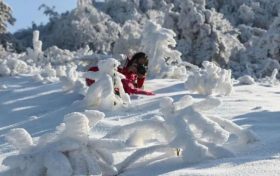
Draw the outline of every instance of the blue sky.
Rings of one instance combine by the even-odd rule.
[[[17,20],[14,26],[9,26],[8,29],[10,32],[14,32],[19,29],[30,27],[33,20],[36,24],[45,23],[49,20],[47,19],[49,18],[44,15],[42,10],[38,10],[39,6],[44,3],[45,4],[49,6],[55,6],[56,11],[60,12],[64,12],[75,8],[77,0],[4,0],[6,3],[10,5],[13,10],[13,15],[16,19]]]

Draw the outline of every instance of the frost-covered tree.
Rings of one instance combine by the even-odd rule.
[[[122,106],[130,104],[130,99],[129,94],[125,93],[121,80],[125,78],[125,76],[118,72],[117,69],[120,64],[120,62],[115,59],[111,58],[108,59],[99,61],[98,64],[99,71],[97,72],[86,72],[85,77],[95,81],[89,88],[84,99],[84,103],[85,102],[87,106],[94,106],[103,109],[111,110]]]
[[[138,9],[139,5],[139,4],[138,0],[106,0],[104,6],[102,6],[101,10],[110,16],[115,22],[123,24],[128,20],[139,20],[141,17],[141,15]]]
[[[267,1],[259,0],[229,0],[225,1],[215,0],[208,0],[207,2],[206,0],[206,5],[207,9],[214,8],[220,13],[224,14],[225,18],[227,18],[234,26],[238,26],[240,24],[244,24],[249,26],[267,29],[270,25],[275,17],[277,17],[279,11],[279,7],[280,5],[279,1],[271,0],[265,0]]]
[[[99,10],[98,10],[88,1],[79,1],[78,6],[74,10],[55,16],[56,17],[51,16],[50,22],[45,25],[41,26],[34,26],[35,30],[39,30],[41,35],[41,40],[44,44],[43,49],[56,45],[58,47],[62,49],[76,50],[85,47],[87,44],[93,51],[102,53],[111,51],[115,40],[117,40],[119,36],[120,32],[120,26],[112,20],[110,16],[105,14]],[[32,33],[29,31],[34,29],[29,29],[17,32],[15,35],[25,46],[31,46],[30,40]]]
[[[5,0],[0,0],[0,34],[6,32],[7,28],[7,23],[12,24],[14,24],[15,20],[15,19],[12,15],[12,9],[3,1]]]
[[[210,95],[229,95],[233,90],[233,83],[231,79],[231,70],[222,69],[213,63],[212,63],[208,61],[204,61],[202,64],[203,68],[201,69],[194,70],[185,83],[185,88],[193,92],[198,92],[199,94]]]
[[[149,21],[145,25],[143,33],[142,42],[143,51],[146,52],[149,57],[149,76],[153,77],[157,77],[164,78],[162,77],[178,78],[186,76],[186,70],[184,66],[180,66],[181,62],[182,62],[181,57],[181,53],[173,48],[176,46],[176,40],[173,38],[177,35],[173,31],[169,29],[163,28],[159,25],[153,22]]]
[[[36,143],[25,129],[12,129],[6,136],[7,141],[19,151],[19,154],[10,156],[4,159],[3,164],[9,168],[8,174],[12,176],[20,175],[27,176],[56,176],[61,175],[61,176],[84,175],[115,175],[118,173],[117,169],[113,166],[114,162],[112,152],[123,148],[124,146],[123,142],[115,139],[99,139],[90,137],[89,132],[98,122],[104,118],[104,113],[92,110],[82,113],[76,112],[68,114],[64,117],[64,122],[57,127],[55,132],[46,134],[40,137]]]
[[[247,42],[246,50],[241,51],[239,56],[237,60],[232,60],[231,67],[236,76],[241,75],[247,74],[252,76],[255,78],[260,78],[271,75],[274,69],[280,69],[280,43],[279,45],[280,37],[279,33],[280,31],[280,17],[277,17],[273,22],[269,28],[264,34],[259,37],[255,37]]]
[[[113,48],[113,53],[116,54],[121,54],[132,55],[137,52],[141,50],[141,39],[143,30],[138,22],[136,21],[128,20],[130,21],[126,21],[124,25],[123,24],[121,32],[122,31],[120,36],[116,41]]]
[[[183,54],[186,58],[189,61],[196,64],[201,64],[205,60],[211,61],[215,61],[221,65],[226,65],[234,54],[243,47],[237,38],[238,32],[227,20],[223,18],[223,15],[217,12],[213,9],[210,10],[205,8],[206,4],[205,0],[198,1],[192,0],[181,1],[181,10],[179,15],[178,24],[178,28],[182,31],[177,47],[179,51],[184,51]]]

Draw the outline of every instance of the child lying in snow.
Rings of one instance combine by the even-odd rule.
[[[150,95],[154,95],[154,93],[153,92],[142,90],[143,86],[146,76],[146,68],[148,64],[147,54],[140,52],[135,54],[134,54],[131,59],[127,59],[125,66],[122,68],[118,68],[118,71],[123,74],[126,78],[122,80],[123,86],[126,93],[131,94],[139,94]],[[87,78],[86,81],[87,85],[89,86],[95,82],[95,80],[92,80]],[[92,67],[88,70],[94,72],[99,71],[98,67]]]

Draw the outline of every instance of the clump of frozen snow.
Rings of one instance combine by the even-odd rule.
[[[256,84],[255,83],[254,77],[253,79],[252,77],[248,75],[243,75],[245,76],[242,76],[238,78],[239,84],[248,85]]]
[[[63,89],[67,91],[71,90],[72,91],[83,91],[84,88],[85,90],[86,85],[82,82],[80,78],[82,77],[77,71],[77,66],[75,65],[66,65],[68,66],[63,66],[59,67],[56,71],[56,73],[59,78],[63,85]],[[61,75],[58,76],[58,74],[59,74]]]
[[[8,88],[7,85],[3,84],[0,85],[0,90],[4,90]]]
[[[106,136],[114,138],[120,136],[127,138],[127,145],[133,146],[137,146],[138,148],[134,153],[117,166],[121,170],[127,167],[137,160],[146,155],[156,152],[164,152],[163,157],[173,157],[176,150],[177,156],[182,157],[183,161],[189,163],[200,162],[207,159],[233,156],[233,153],[227,149],[230,144],[229,137],[231,135],[237,136],[236,141],[230,141],[235,144],[244,145],[251,143],[257,140],[254,134],[250,130],[245,129],[226,119],[204,115],[206,111],[208,111],[220,105],[221,101],[215,98],[208,98],[202,101],[195,103],[191,96],[188,95],[183,97],[176,102],[170,97],[163,98],[160,103],[160,107],[161,117],[154,118],[150,120],[146,120],[127,125],[117,129]],[[138,149],[144,146],[144,144],[149,145],[149,147]],[[154,143],[148,143],[151,139]]]
[[[190,75],[185,83],[185,87],[189,90],[194,92],[198,92],[199,94],[210,95],[228,95],[232,92],[233,88],[233,84],[231,78],[231,70],[222,69],[215,64],[211,62],[205,60],[202,64],[203,68],[198,70],[194,71],[192,75]]]
[[[33,39],[32,41],[33,45],[33,49],[29,48],[27,48],[27,55],[28,59],[35,63],[37,63],[41,61],[42,61],[42,60],[44,56],[43,57],[42,45],[42,41],[39,40],[39,38],[40,32],[38,30],[34,30],[36,31],[33,31]]]
[[[95,83],[90,86],[88,90],[84,99],[85,102],[87,106],[94,106],[103,109],[111,110],[121,106],[130,104],[130,99],[129,94],[125,93],[121,80],[125,78],[125,76],[118,72],[117,69],[120,64],[120,62],[113,58],[109,58],[109,59],[99,61],[98,64],[99,71],[97,72],[86,72],[85,77],[90,79],[95,80]]]
[[[4,58],[0,58],[0,76],[8,76],[12,75],[25,74],[29,73],[33,71],[33,67],[29,65],[24,61],[19,59],[22,56],[20,55],[19,55],[11,53],[6,53],[8,54],[2,57]]]
[[[7,141],[7,142],[14,146],[16,149],[22,152],[23,152],[27,149],[32,147],[33,143],[32,137],[30,135],[25,129],[19,128],[15,128],[17,129],[12,129],[8,134],[7,133],[5,137]]]
[[[268,76],[264,78],[260,79],[259,80],[261,84],[268,86],[272,86],[279,85],[280,83],[280,81],[277,79],[278,71],[279,73],[278,69],[274,69],[271,75],[272,76]]]
[[[182,62],[181,57],[181,53],[178,51],[171,48],[176,46],[176,41],[174,38],[176,35],[172,30],[164,28],[154,22],[148,21],[144,28],[142,40],[143,51],[146,52],[149,57],[149,76],[162,78],[166,77],[171,78],[181,78],[186,76],[186,68],[179,64]]]
[[[41,176],[47,175],[51,176],[94,175],[115,175],[118,173],[116,168],[113,166],[114,162],[112,155],[112,151],[121,149],[125,145],[121,141],[114,139],[99,139],[91,138],[89,135],[90,130],[105,116],[102,112],[90,110],[83,113],[75,112],[66,115],[62,124],[58,126],[55,132],[46,134],[40,137],[37,143],[35,143],[28,132],[23,129],[12,129],[6,136],[7,141],[19,151],[19,154],[8,157],[4,159],[3,164],[9,168],[11,175],[19,175],[28,176],[32,175]]]

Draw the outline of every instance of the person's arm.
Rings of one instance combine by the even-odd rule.
[[[156,95],[152,92],[143,90],[139,88],[136,88],[131,81],[130,81],[126,79],[122,80],[122,81],[125,92],[129,94],[129,95],[132,94],[136,94],[151,95]]]
[[[144,84],[144,82],[146,78],[144,75],[140,75],[140,77],[138,74],[136,86],[138,88],[142,88]]]

